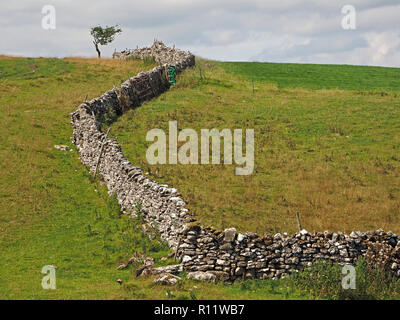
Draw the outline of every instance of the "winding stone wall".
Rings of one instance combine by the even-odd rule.
[[[366,257],[368,263],[381,265],[400,277],[400,240],[397,235],[380,230],[363,233],[354,231],[349,235],[328,232],[311,234],[304,230],[294,235],[281,234],[260,236],[249,231],[242,235],[232,228],[221,231],[199,225],[195,218],[185,207],[185,203],[176,189],[158,183],[146,177],[141,169],[132,165],[124,156],[118,142],[105,136],[100,130],[101,124],[107,114],[114,113],[119,115],[129,108],[134,108],[168,90],[169,84],[167,77],[168,66],[174,65],[178,73],[195,64],[195,57],[188,52],[166,47],[162,42],[155,41],[152,47],[125,51],[114,54],[114,58],[126,59],[131,56],[144,58],[152,55],[160,65],[147,72],[143,72],[125,81],[120,87],[116,87],[97,98],[82,104],[71,115],[73,130],[72,140],[78,151],[82,162],[94,173],[103,144],[104,148],[99,162],[98,173],[106,183],[110,194],[116,193],[118,201],[123,211],[130,214],[135,212],[136,203],[141,202],[143,217],[147,223],[159,230],[161,237],[174,249],[186,270],[211,274],[218,279],[259,278],[274,278],[281,277],[300,270],[318,260],[328,260],[351,265],[360,257]]]
[[[125,212],[134,212],[136,204],[140,202],[145,220],[151,225],[159,230],[163,239],[167,241],[171,247],[177,246],[178,230],[183,224],[189,215],[188,210],[184,208],[184,202],[179,196],[176,190],[157,183],[147,178],[140,168],[134,166],[125,158],[117,141],[106,137],[100,130],[101,124],[107,114],[115,114],[119,115],[129,108],[134,108],[168,90],[170,85],[167,77],[168,67],[173,64],[163,64],[147,72],[141,72],[136,76],[125,81],[120,87],[116,87],[99,97],[80,105],[76,111],[71,114],[73,129],[72,141],[75,145],[82,161],[91,171],[95,171],[103,144],[104,148],[99,162],[98,173],[106,183],[110,194],[116,193],[119,203]],[[183,70],[195,64],[195,57],[189,53],[168,48],[160,42],[155,42],[151,48],[143,49],[143,57],[146,51],[150,56],[155,56],[157,61],[165,61],[165,55],[180,56],[180,61],[172,60],[176,69],[177,74]]]

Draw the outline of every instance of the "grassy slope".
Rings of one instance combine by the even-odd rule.
[[[297,227],[295,212],[300,211],[304,227],[310,231],[330,230],[335,231],[367,230],[382,228],[400,233],[400,156],[400,105],[398,69],[361,67],[236,63],[213,63],[200,61],[202,80],[199,68],[186,72],[178,78],[176,87],[152,102],[126,114],[113,124],[113,133],[122,144],[124,151],[132,162],[143,167],[153,179],[177,188],[203,223],[221,228],[235,226],[244,231],[271,232],[280,231],[295,232]],[[168,120],[178,120],[178,128],[192,128],[199,132],[203,128],[255,129],[255,170],[253,175],[240,177],[234,175],[234,165],[148,165],[145,156],[147,147],[151,144],[144,139],[149,128],[168,129]],[[252,76],[256,79],[254,94],[252,88]]]
[[[151,279],[133,279],[134,268],[120,271],[114,270],[120,261],[125,261],[136,251],[143,251],[156,258],[168,254],[165,245],[156,241],[152,241],[136,230],[135,222],[120,216],[116,200],[108,196],[104,187],[98,182],[93,182],[87,170],[80,162],[76,150],[63,152],[54,149],[54,144],[66,144],[72,147],[69,139],[72,132],[69,116],[88,94],[88,99],[96,97],[127,78],[151,67],[141,63],[91,59],[41,59],[11,58],[2,56],[0,60],[0,161],[0,299],[105,299],[116,298],[167,299],[167,288],[152,285]],[[181,287],[171,289],[170,298],[189,298],[191,290],[199,298],[302,298],[307,297],[285,283],[253,282],[231,286],[200,284],[185,280]],[[49,264],[57,266],[57,291],[41,289],[42,267]],[[120,278],[127,284],[121,287],[115,280]]]
[[[75,152],[61,152],[54,149],[53,144],[70,144],[71,128],[69,124],[69,113],[75,110],[87,94],[89,99],[101,94],[120,81],[149,67],[138,63],[124,65],[107,60],[102,61],[81,59],[29,59],[5,58],[0,61],[1,83],[0,115],[1,129],[0,155],[1,185],[0,196],[1,210],[0,239],[2,258],[0,262],[0,297],[5,298],[94,298],[107,297],[115,286],[113,279],[119,276],[106,258],[114,248],[108,250],[103,247],[103,238],[89,236],[86,229],[88,224],[96,222],[94,215],[107,215],[115,212],[115,206],[102,188],[95,192],[96,185],[90,184],[88,172],[81,164]],[[66,290],[47,291],[40,289],[41,267],[47,264],[58,265],[58,285]],[[122,247],[117,254],[122,255]]]
[[[294,88],[298,87],[312,89],[335,89],[365,91],[381,91],[385,92],[389,91],[400,92],[399,68],[393,68],[371,67],[346,65],[333,65],[299,64],[265,63],[256,62],[252,63],[244,62],[228,62],[217,64],[229,72],[242,75],[249,80],[262,81],[269,81],[277,84],[278,88]]]

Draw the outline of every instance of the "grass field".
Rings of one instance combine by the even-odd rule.
[[[157,181],[173,186],[181,192],[189,207],[204,224],[222,228],[234,226],[242,231],[271,232],[295,232],[297,228],[296,211],[301,214],[303,227],[310,231],[342,231],[384,229],[400,233],[400,90],[399,69],[367,67],[237,63],[216,63],[199,60],[196,69],[188,71],[178,78],[177,85],[167,93],[140,108],[128,112],[112,125],[112,132],[122,145],[125,153],[132,162],[142,167]],[[253,174],[248,176],[235,176],[234,165],[149,165],[145,157],[147,148],[152,142],[146,142],[146,132],[153,128],[161,128],[167,133],[169,120],[178,120],[178,129],[193,128],[200,134],[200,129],[255,129],[255,166]]]
[[[207,284],[184,280],[178,286],[170,288],[152,284],[152,278],[134,278],[136,264],[124,270],[115,270],[119,263],[128,259],[137,251],[153,257],[158,265],[172,263],[171,259],[161,261],[169,252],[166,245],[158,239],[151,240],[141,232],[139,222],[121,215],[115,198],[108,196],[105,188],[100,181],[94,181],[79,159],[75,149],[69,140],[72,134],[69,116],[86,97],[96,97],[130,77],[153,66],[148,63],[76,58],[60,59],[32,59],[0,56],[0,63],[0,207],[0,299],[289,299],[344,298],[338,287],[340,275],[335,266],[319,278],[311,278],[322,273],[318,269],[297,279],[285,279],[277,281],[263,281],[247,280],[234,283]],[[123,143],[127,154],[134,164],[141,164],[159,181],[166,181],[179,188],[200,218],[207,223],[218,225],[238,224],[240,229],[264,230],[293,227],[291,214],[279,218],[280,207],[265,219],[270,225],[256,226],[257,214],[252,222],[248,217],[260,208],[255,198],[265,195],[262,202],[272,206],[274,200],[289,179],[289,173],[284,170],[281,180],[276,176],[280,167],[271,167],[264,173],[257,164],[257,174],[234,181],[233,167],[159,167],[158,171],[142,162],[146,147],[145,132],[152,126],[166,127],[168,118],[178,118],[180,126],[201,127],[218,127],[224,123],[244,128],[247,121],[242,115],[248,116],[251,124],[264,123],[267,116],[269,127],[265,126],[265,140],[272,143],[266,150],[275,152],[277,158],[269,159],[266,165],[279,163],[283,156],[280,149],[290,150],[290,156],[281,166],[286,170],[295,164],[294,155],[308,167],[321,160],[317,155],[304,149],[303,143],[298,142],[294,150],[288,139],[303,141],[306,130],[296,139],[290,132],[280,138],[284,126],[294,131],[294,119],[303,119],[305,111],[298,108],[310,101],[314,111],[302,125],[317,123],[326,113],[317,118],[315,112],[327,106],[334,108],[338,92],[323,91],[327,101],[317,107],[315,101],[322,93],[302,89],[282,90],[267,81],[257,82],[254,95],[249,81],[245,80],[245,76],[228,73],[215,63],[201,62],[204,77],[200,82],[198,69],[186,72],[178,78],[177,86],[156,100],[124,116],[113,125],[113,131]],[[389,125],[377,131],[372,120],[370,125],[378,135],[377,142],[368,144],[372,151],[382,148],[381,160],[387,159],[396,166],[397,161],[389,158],[390,145],[396,145],[396,119],[387,118],[380,112],[377,119],[388,121]],[[357,94],[344,92],[346,99],[365,99],[372,112],[378,103],[395,117],[400,101],[393,94],[385,95],[370,93]],[[381,277],[360,288],[362,293],[369,289],[375,298],[398,298],[399,289],[395,284],[382,288]],[[394,186],[399,172],[389,168],[389,173],[383,173],[381,166],[370,174],[376,179],[387,175],[388,187],[394,190],[386,206],[398,204],[398,190]],[[57,290],[42,290],[41,285],[43,265],[57,265]],[[185,185],[171,177],[170,173],[183,177],[200,177]],[[333,132],[332,136],[337,138],[334,150],[346,147],[344,137]],[[382,225],[389,216],[384,213],[369,223]],[[53,148],[55,144],[68,144],[73,151],[59,151]],[[272,106],[276,101],[284,112],[282,116]],[[383,132],[389,136],[389,141],[381,146]],[[218,212],[222,208],[222,215],[212,218],[209,212]],[[315,172],[311,170],[303,178],[306,182]],[[304,224],[311,223],[313,212],[310,212]],[[329,286],[317,280],[329,277]],[[300,106],[290,111],[297,101],[303,101]],[[268,106],[260,115],[256,114],[263,106]],[[231,181],[231,190],[222,184]],[[370,158],[370,153],[354,155]],[[122,279],[124,283],[121,287],[116,279]],[[385,190],[382,182],[378,181],[381,189]],[[225,197],[232,197],[230,205]],[[240,194],[248,188],[244,197]]]
[[[362,91],[400,92],[399,68],[392,68],[372,67],[345,65],[333,65],[299,64],[266,63],[256,62],[252,63],[244,62],[227,62],[217,64],[227,71],[234,74],[239,74],[250,80],[275,83],[278,88],[304,88],[317,90],[322,89],[332,89]]]
[[[126,261],[136,252],[142,252],[156,259],[156,264],[172,263],[171,259],[162,262],[159,258],[169,253],[166,245],[157,239],[151,240],[138,230],[138,222],[120,215],[119,207],[115,198],[109,197],[104,186],[98,181],[93,181],[87,169],[82,165],[70,140],[72,133],[69,116],[88,95],[88,99],[96,97],[140,71],[147,70],[154,65],[133,61],[125,62],[121,61],[73,58],[63,59],[36,59],[7,57],[1,56],[0,64],[0,170],[0,299],[188,299],[194,296],[205,299],[220,298],[233,299],[244,298],[263,299],[306,298],[310,296],[287,285],[247,283],[243,289],[240,284],[232,286],[200,284],[185,280],[178,288],[166,288],[152,283],[152,279],[135,279],[134,274],[138,265],[133,265],[125,270],[115,270],[121,261]],[[41,283],[43,275],[41,271],[44,265],[57,265],[57,290],[42,290]],[[67,144],[73,151],[62,152],[55,149],[54,144]],[[117,278],[125,281],[121,287],[117,282]]]

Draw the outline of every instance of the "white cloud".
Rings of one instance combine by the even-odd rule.
[[[0,26],[3,38],[0,44],[0,54],[13,54],[35,56],[64,56],[77,55],[96,56],[89,34],[90,27],[97,25],[111,25],[119,23],[124,32],[110,45],[103,48],[103,55],[110,56],[115,48],[121,49],[152,44],[152,39],[157,38],[207,58],[226,60],[255,60],[262,61],[322,63],[344,63],[391,66],[400,67],[399,49],[400,26],[398,21],[400,16],[400,5],[398,0],[352,0],[351,4],[357,9],[357,30],[342,30],[341,25],[341,7],[347,3],[341,0],[219,0],[150,0],[145,2],[136,0],[96,0],[78,1],[56,0],[51,1],[57,11],[57,30],[47,31],[41,29],[41,9],[43,5],[48,4],[47,0],[20,0],[12,2],[3,1],[0,5]]]
[[[400,65],[400,33],[386,32],[377,33],[377,32],[366,33],[365,37],[368,42],[369,46],[368,48],[369,56],[373,64],[381,65],[385,65],[386,61],[392,61],[396,65]]]

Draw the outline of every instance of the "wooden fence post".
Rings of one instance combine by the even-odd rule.
[[[296,212],[296,215],[298,224],[299,232],[302,230],[301,221],[300,222],[299,212]]]

